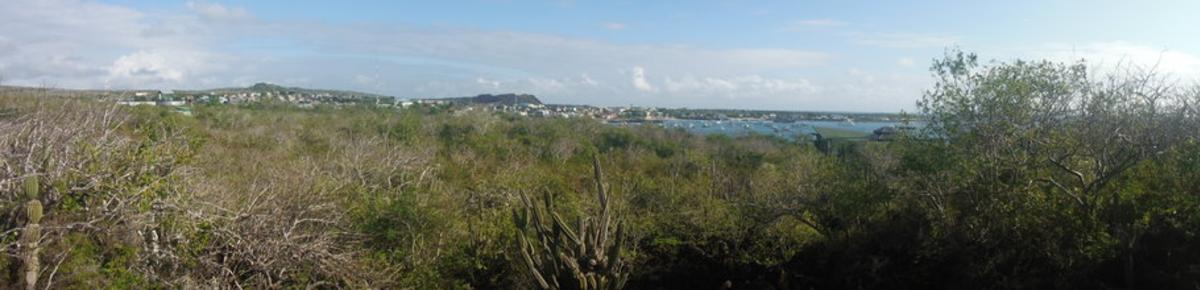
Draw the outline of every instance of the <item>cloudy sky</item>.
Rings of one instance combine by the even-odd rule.
[[[931,80],[927,66],[949,46],[976,52],[986,59],[1049,59],[1066,61],[1083,58],[1096,67],[1130,64],[1153,66],[1186,82],[1200,75],[1200,2],[1191,0],[1167,1],[672,1],[469,0],[457,1],[267,1],[1,0],[0,15],[0,83],[7,85],[48,86],[67,88],[148,88],[169,89],[244,86],[259,82],[306,87],[358,90],[411,98],[467,96],[482,93],[533,93],[546,102],[606,105],[645,105],[673,107],[859,111],[909,111]]]

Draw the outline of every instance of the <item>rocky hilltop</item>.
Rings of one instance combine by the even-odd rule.
[[[536,96],[528,94],[517,94],[509,93],[507,94],[499,94],[495,95],[491,94],[483,94],[472,97],[449,98],[441,100],[455,103],[466,104],[501,105],[507,105],[511,106],[522,105],[541,105],[543,104]]]
[[[302,98],[316,98],[353,99],[367,99],[392,98],[383,95],[353,91],[299,88],[301,87],[287,87],[269,83],[257,83],[249,87],[225,88],[192,91],[180,90],[174,92],[179,95],[205,95],[228,96],[234,95],[247,96],[251,95],[264,96]]]

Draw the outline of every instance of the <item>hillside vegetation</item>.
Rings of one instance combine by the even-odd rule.
[[[1152,72],[1130,70],[1098,77],[1081,63],[1023,62],[978,64],[974,55],[951,51],[933,66],[936,83],[918,104],[929,121],[924,132],[890,142],[843,142],[829,150],[817,150],[812,144],[762,136],[700,136],[651,126],[623,128],[583,119],[535,119],[484,112],[449,113],[413,107],[401,110],[359,106],[301,108],[272,103],[195,107],[190,117],[157,107],[120,107],[87,99],[8,93],[0,99],[0,244],[7,255],[0,259],[0,285],[58,288],[153,289],[157,288],[620,289],[1195,289],[1200,282],[1200,89],[1177,86]]]

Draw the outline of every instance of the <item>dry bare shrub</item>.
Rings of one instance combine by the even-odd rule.
[[[214,191],[199,192],[192,198],[181,201],[186,207],[179,208],[187,217],[183,222],[183,236],[198,240],[180,241],[175,244],[196,247],[198,265],[193,265],[173,283],[183,286],[280,288],[291,285],[343,287],[368,283],[367,271],[358,267],[353,251],[355,244],[345,229],[345,212],[339,208],[337,198],[338,186],[325,184],[319,166],[311,160],[299,160],[277,167],[268,169],[262,176],[253,177],[256,181],[246,190],[227,191],[219,186],[200,187]],[[192,249],[182,247],[171,250],[184,253]]]
[[[382,140],[367,138],[342,138],[329,132],[317,132],[336,149],[323,154],[294,154],[297,126],[263,125],[261,120],[246,115],[226,132],[205,132],[225,139],[209,140],[210,145],[198,147],[168,115],[139,120],[126,109],[83,101],[42,101],[29,98],[0,97],[0,177],[0,221],[5,226],[0,241],[11,267],[18,251],[15,235],[24,223],[18,206],[21,179],[38,174],[45,190],[46,217],[43,221],[41,284],[50,287],[105,285],[112,287],[149,287],[155,285],[189,288],[281,288],[302,285],[319,288],[389,287],[397,274],[387,268],[373,268],[362,257],[361,233],[357,233],[345,207],[361,192],[396,192],[425,180],[430,171],[428,155],[399,150]],[[102,257],[121,259],[121,264],[97,261]],[[112,284],[124,278],[136,284]],[[13,282],[13,277],[4,276],[0,282]],[[107,267],[121,268],[112,273]]]
[[[211,130],[212,141],[205,146],[195,168],[186,177],[184,182],[191,193],[171,208],[184,216],[176,227],[173,256],[165,256],[164,265],[174,265],[171,284],[184,287],[261,288],[281,288],[301,285],[320,288],[393,287],[396,273],[386,267],[371,267],[363,250],[363,237],[351,219],[349,207],[369,193],[394,193],[419,183],[430,174],[428,154],[415,154],[376,138],[344,138],[326,127],[310,131],[292,122],[267,122],[252,118],[243,120],[231,131]],[[305,151],[301,136],[331,145],[326,152]],[[252,132],[268,134],[270,146],[254,145],[264,140]],[[195,263],[189,264],[189,254],[194,254]],[[280,120],[296,116],[272,116]]]
[[[47,205],[40,244],[45,247],[40,285],[47,287],[89,283],[91,272],[77,269],[60,269],[64,261],[90,258],[71,253],[80,247],[98,246],[103,248],[118,244],[133,248],[144,246],[146,234],[154,231],[153,212],[148,210],[148,205],[175,192],[168,181],[179,163],[188,157],[189,144],[175,132],[166,127],[146,127],[135,130],[152,130],[157,139],[138,138],[127,125],[131,116],[117,108],[92,102],[55,99],[41,100],[26,97],[0,96],[0,104],[10,115],[0,119],[0,218],[6,231],[2,238],[4,251],[11,257],[17,250],[11,234],[22,225],[16,204],[20,201],[18,183],[26,176],[39,176],[43,190],[41,201]],[[132,272],[144,271],[140,258],[134,253],[129,266]],[[88,237],[85,246],[65,241],[70,234]]]
[[[427,181],[432,173],[431,159],[435,153],[432,148],[418,149],[406,147],[398,147],[379,138],[357,138],[351,139],[337,138],[331,141],[332,147],[337,149],[327,157],[333,167],[328,169],[337,179],[354,181],[354,185],[373,191],[393,191],[412,187]]]

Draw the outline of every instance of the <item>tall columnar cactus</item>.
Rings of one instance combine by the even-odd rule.
[[[622,224],[614,220],[598,160],[593,158],[594,177],[600,209],[590,215],[581,214],[573,227],[556,212],[551,195],[546,193],[540,207],[523,194],[521,196],[524,206],[522,210],[514,210],[514,219],[518,231],[517,236],[522,259],[533,279],[541,289],[621,289],[627,280],[630,267],[621,258],[622,248],[626,242]]]
[[[39,182],[37,176],[32,176],[24,179],[24,190],[25,196],[28,200],[25,206],[28,221],[21,235],[22,254],[21,255],[24,261],[22,278],[25,285],[25,289],[31,290],[36,289],[40,267],[39,256],[39,246],[41,235],[40,221],[43,216],[43,206],[40,201]]]

